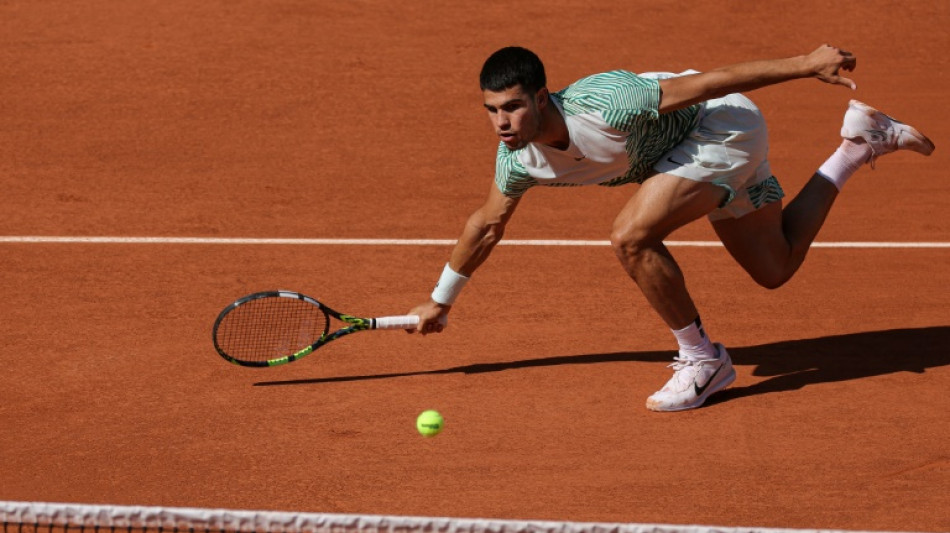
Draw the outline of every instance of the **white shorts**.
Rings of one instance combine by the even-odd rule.
[[[765,121],[755,104],[742,94],[733,94],[707,101],[701,110],[698,124],[681,143],[665,154],[653,167],[657,172],[673,175],[696,181],[713,183],[727,190],[729,195],[720,207],[709,214],[709,219],[739,218],[783,197],[784,193],[777,179],[772,175],[768,159],[768,135]]]

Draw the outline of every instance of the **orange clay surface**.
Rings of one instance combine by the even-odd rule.
[[[361,333],[280,369],[250,370],[226,364],[211,348],[210,327],[220,308],[244,293],[273,288],[294,288],[354,314],[400,314],[426,298],[449,253],[449,246],[146,244],[48,244],[0,242],[0,364],[0,499],[404,515],[770,527],[950,531],[950,249],[817,248],[791,283],[773,292],[756,287],[721,248],[674,248],[711,336],[729,346],[739,374],[735,384],[699,410],[677,414],[648,413],[643,401],[669,378],[674,341],[606,247],[500,247],[466,287],[445,334],[423,338],[396,332]],[[849,98],[857,97],[919,127],[939,146],[933,157],[893,154],[849,181],[818,241],[950,242],[950,122],[946,100],[950,77],[950,2],[784,2],[553,2],[67,1],[0,0],[0,236],[103,236],[453,239],[490,188],[496,142],[482,110],[476,75],[485,57],[504,44],[532,47],[546,61],[552,89],[602,70],[706,70],[737,61],[801,54],[829,41],[858,55],[857,92],[805,79],[752,94],[770,122],[773,167],[791,198],[839,142],[837,131]],[[636,187],[532,190],[509,226],[509,239],[608,239],[612,218]],[[443,412],[447,426],[440,436],[426,440],[414,432],[415,415],[430,407]],[[708,222],[698,221],[671,236],[677,240],[713,240]]]

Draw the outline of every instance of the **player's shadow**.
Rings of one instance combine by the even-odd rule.
[[[924,373],[927,369],[950,365],[950,326],[912,329],[898,329],[794,340],[746,347],[729,346],[729,352],[740,373],[746,370],[741,367],[752,367],[752,375],[769,378],[747,386],[734,386],[712,397],[709,404],[749,396],[801,389],[809,385],[858,379],[900,372]],[[442,369],[415,372],[333,377],[298,380],[259,382],[254,386],[298,385],[458,373],[472,374],[548,366],[634,362],[671,362],[674,351],[652,351],[648,352],[624,352],[557,356],[496,363],[473,364]]]

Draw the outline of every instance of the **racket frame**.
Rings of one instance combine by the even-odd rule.
[[[215,320],[212,332],[212,337],[215,349],[220,356],[229,362],[237,365],[251,367],[269,367],[282,365],[301,359],[326,344],[332,341],[355,332],[376,329],[378,324],[376,318],[364,318],[338,312],[315,299],[295,291],[278,290],[253,293],[240,298],[223,309]],[[240,306],[249,302],[265,298],[274,298],[276,297],[298,299],[315,306],[326,315],[350,325],[332,332],[329,331],[330,324],[328,319],[323,332],[318,339],[308,346],[298,352],[277,358],[260,361],[249,361],[238,359],[226,353],[218,341],[218,331],[219,327],[227,315]]]

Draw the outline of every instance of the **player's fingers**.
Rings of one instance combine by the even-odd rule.
[[[856,90],[857,87],[855,82],[848,78],[841,76],[837,76],[835,83],[851,88],[852,90]]]
[[[853,56],[849,55],[844,58],[839,68],[846,71],[853,71],[856,67],[857,59]]]
[[[438,333],[442,331],[442,326],[438,322],[429,320],[422,320],[415,330],[424,336],[430,333]]]

